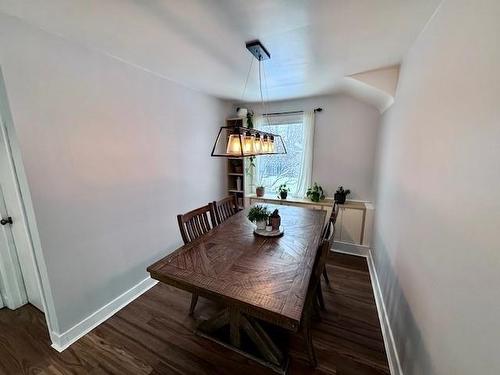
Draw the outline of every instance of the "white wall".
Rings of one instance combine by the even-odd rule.
[[[316,113],[315,134],[314,138],[313,173],[312,179],[322,185],[328,196],[333,196],[338,185],[342,185],[346,188],[350,188],[352,193],[350,199],[373,200],[373,174],[377,140],[379,128],[380,115],[377,109],[345,94],[335,94],[308,98],[266,103],[267,112],[276,112],[300,110],[312,110],[319,107],[323,108],[322,112]],[[257,113],[263,113],[261,103],[246,104]]]
[[[20,21],[0,13],[0,64],[3,70],[15,126],[23,157],[54,301],[60,334],[146,277],[146,266],[175,249],[181,242],[176,221],[176,214],[221,197],[224,192],[223,161],[209,156],[216,133],[229,109],[227,104],[217,99],[187,89],[110,57],[28,26]]]
[[[403,61],[395,104],[384,117],[379,146],[379,168],[376,206],[375,253],[377,269],[405,375],[422,374],[491,375],[500,373],[499,341],[500,337],[500,251],[498,231],[500,227],[500,42],[500,3],[496,0],[450,0],[445,2]]]

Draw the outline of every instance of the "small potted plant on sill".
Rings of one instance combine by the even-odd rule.
[[[291,190],[285,185],[287,184],[281,184],[278,189],[278,197],[283,200],[287,198],[288,192]]]
[[[321,185],[319,185],[315,182],[312,187],[309,187],[306,193],[307,198],[314,202],[318,202],[325,199],[325,196],[324,191]]]
[[[275,230],[279,230],[281,223],[281,218],[279,214],[279,211],[280,210],[276,209],[270,214],[269,218],[269,222],[271,226],[273,231]]]
[[[269,212],[267,208],[267,207],[260,205],[256,205],[252,207],[251,207],[249,211],[247,216],[250,221],[256,224],[258,230],[265,230],[268,218],[269,218]]]
[[[344,190],[343,186],[339,186],[334,195],[334,199],[337,204],[344,204],[346,200],[347,196],[352,192],[348,189]]]
[[[257,186],[256,189],[256,196],[259,197],[263,197],[265,193],[265,187],[263,186]]]

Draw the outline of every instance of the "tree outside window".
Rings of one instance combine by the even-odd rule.
[[[282,138],[287,150],[287,154],[267,156],[258,156],[256,167],[257,175],[257,184],[265,187],[266,191],[271,194],[277,191],[278,187],[282,184],[286,184],[290,189],[290,194],[297,197],[298,181],[302,167],[304,148],[304,141],[303,122],[294,121],[289,123],[272,124],[270,125],[266,124],[262,126],[262,130],[272,133],[280,135]]]

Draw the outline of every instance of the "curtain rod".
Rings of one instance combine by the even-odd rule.
[[[278,115],[293,114],[297,114],[304,113],[304,111],[284,111],[286,112],[282,112],[266,113],[262,114],[262,116],[269,116]],[[315,110],[314,108],[314,112],[320,112],[324,109],[320,108],[316,108]]]

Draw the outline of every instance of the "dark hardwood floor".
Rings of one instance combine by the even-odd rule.
[[[15,311],[0,309],[0,374],[227,374],[248,375],[273,374],[270,370],[212,342],[193,334],[196,319],[209,317],[218,308],[211,302],[200,298],[193,318],[188,316],[190,294],[162,284],[158,284],[63,352],[59,353],[51,348],[43,315],[33,307],[29,305]],[[366,262],[364,258],[334,253],[331,257],[327,268],[331,283],[331,289],[323,285],[327,311],[322,313],[322,321],[314,325],[314,342],[319,364],[317,369],[309,368],[301,335],[291,338],[291,358],[289,374],[337,374],[346,375],[389,374],[388,365]]]

